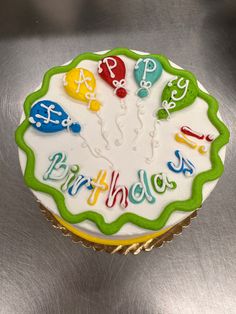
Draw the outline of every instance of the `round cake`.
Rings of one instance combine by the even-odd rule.
[[[214,188],[223,171],[225,147],[229,139],[229,132],[218,112],[218,103],[197,80],[193,74],[179,67],[162,55],[145,53],[123,48],[118,48],[110,51],[82,54],[64,65],[52,68],[45,75],[39,88],[26,97],[20,126],[16,129],[16,141],[19,147],[19,158],[25,181],[36,197],[47,216],[59,227],[69,234],[85,243],[114,252],[124,249],[131,251],[144,249],[148,250],[154,241],[161,243],[177,230],[175,226],[181,226],[193,216]]]

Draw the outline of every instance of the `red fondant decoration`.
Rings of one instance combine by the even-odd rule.
[[[181,131],[185,134],[196,138],[198,139],[202,139],[200,140],[204,139],[204,134],[197,132],[193,130],[189,127],[187,126],[183,126],[182,128],[181,126]]]
[[[114,92],[118,97],[123,98],[127,95],[127,92],[125,86],[126,82],[125,81],[126,70],[125,65],[122,59],[116,56],[111,56],[104,58],[100,61],[99,60],[98,68],[98,72],[102,79],[106,81],[110,86],[114,88]]]
[[[182,126],[181,128],[181,132],[182,132],[187,135],[194,137],[201,140],[205,139],[206,141],[211,142],[214,140],[214,136],[210,134],[205,135],[201,133],[195,131],[190,128],[191,127],[186,126]]]
[[[205,139],[209,142],[212,142],[214,140],[214,136],[210,134],[206,135]]]

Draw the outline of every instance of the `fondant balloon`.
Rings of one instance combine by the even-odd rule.
[[[116,56],[112,56],[104,58],[98,62],[98,73],[102,79],[106,81],[110,86],[114,88],[114,92],[118,97],[123,98],[127,95],[127,91],[125,87],[126,83],[125,79],[126,71],[125,65],[122,59]]]
[[[42,100],[38,102],[31,108],[29,120],[33,127],[42,132],[51,133],[61,131],[66,129],[70,130],[75,133],[79,133],[81,129],[81,125],[77,122],[73,122],[69,115],[68,115],[60,105],[55,102],[48,100]]]
[[[163,91],[161,99],[162,103],[162,109],[158,109],[157,115],[158,119],[166,119],[170,117],[170,113],[184,108],[192,104],[196,98],[198,93],[198,88],[196,83],[192,80],[187,79],[183,77],[175,77],[168,82]]]
[[[162,66],[160,62],[157,59],[149,57],[145,57],[147,58],[140,58],[137,62],[134,69],[134,75],[137,85],[138,83],[139,88],[137,91],[137,95],[141,98],[147,97],[149,95],[150,89],[157,80],[158,80],[162,73]]]
[[[75,68],[65,74],[64,79],[64,86],[67,93],[72,97],[88,104],[88,108],[92,111],[97,111],[101,108],[101,104],[96,98],[95,89],[96,85],[96,81],[94,76],[93,73],[86,69],[82,68]]]

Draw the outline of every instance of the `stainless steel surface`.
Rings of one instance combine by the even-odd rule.
[[[236,183],[236,147],[235,143],[236,113],[235,87],[236,83],[236,17],[236,1],[171,0],[125,1],[85,1],[72,0],[64,1],[43,1],[37,0],[19,1],[1,1],[0,22],[0,97],[1,101],[0,126],[0,189],[1,193],[0,212],[0,314],[57,313],[156,313],[160,314],[213,313],[236,313],[236,205],[235,201]],[[179,65],[194,72],[204,85],[220,102],[222,115],[231,130],[231,141],[227,151],[224,175],[192,225],[179,237],[162,248],[135,256],[112,256],[105,253],[97,253],[74,244],[51,227],[41,214],[32,194],[24,185],[18,161],[17,148],[14,142],[14,131],[19,121],[25,96],[37,87],[45,71],[52,66],[61,64],[83,52],[108,49],[117,46],[126,46],[134,49],[165,54]]]

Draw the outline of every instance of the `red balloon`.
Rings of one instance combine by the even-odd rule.
[[[127,95],[127,91],[125,87],[126,82],[125,79],[126,70],[125,65],[122,59],[116,56],[108,56],[110,57],[106,57],[99,61],[98,66],[98,72],[102,79],[106,81],[110,86],[114,88],[114,92],[118,97],[123,98]]]

